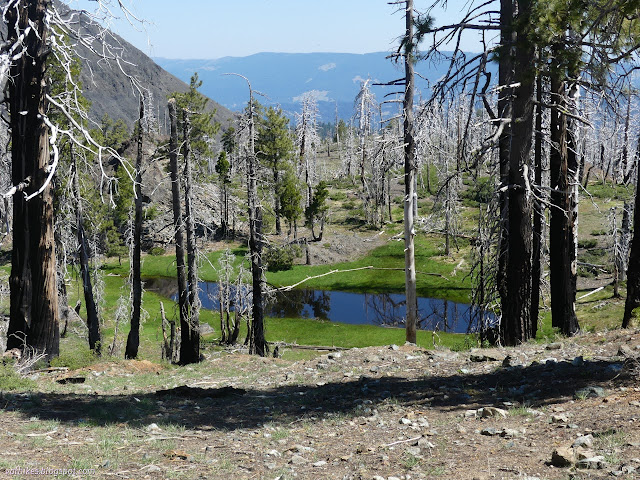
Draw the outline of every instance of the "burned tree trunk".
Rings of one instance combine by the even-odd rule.
[[[53,224],[53,194],[51,185],[47,183],[47,171],[50,159],[48,130],[44,120],[47,109],[45,72],[48,49],[47,42],[48,32],[45,17],[50,0],[21,1],[7,12],[8,41],[15,44],[22,33],[28,33],[22,41],[26,52],[12,63],[9,74],[12,80],[8,84],[9,104],[12,150],[12,181],[18,192],[14,197],[12,266],[10,280],[10,319],[7,348],[22,347],[25,340],[28,346],[46,354],[49,359],[59,354],[59,319],[56,277],[55,246]]]
[[[508,166],[508,224],[506,229],[508,237],[508,255],[504,276],[506,295],[502,299],[501,339],[504,345],[517,345],[532,337],[531,303],[532,208],[529,181],[529,161],[531,153],[533,132],[534,75],[531,60],[534,56],[534,47],[527,37],[530,22],[531,2],[527,0],[518,1],[517,17],[513,20],[520,24],[513,60],[514,71],[517,75],[514,79],[514,95],[512,101],[512,118],[510,146]]]
[[[190,137],[191,127],[189,113],[183,109],[184,122],[183,127],[185,194],[185,207],[187,242],[188,274],[188,328],[181,330],[181,342],[180,359],[181,365],[200,362],[199,308],[197,262],[197,256],[193,204],[192,182]]]
[[[142,299],[141,262],[142,211],[141,177],[142,173],[143,141],[143,132],[144,104],[142,96],[140,98],[140,110],[138,126],[137,152],[135,169],[134,192],[134,216],[133,235],[132,276],[132,302],[131,327],[127,339],[125,354],[125,358],[132,359],[137,357],[139,345],[139,335]]]
[[[175,99],[169,99],[168,106],[170,121],[170,161],[169,165],[172,185],[172,200],[175,244],[177,272],[178,300],[181,331],[189,331],[188,314],[188,294],[186,277],[183,224],[180,189],[180,179],[178,165],[178,157],[179,153],[177,123],[176,103]]]
[[[566,83],[560,70],[555,68],[551,70],[551,92],[552,96],[551,125],[550,182],[551,189],[550,230],[550,274],[552,326],[558,328],[565,335],[574,335],[579,329],[575,308],[576,286],[577,275],[576,252],[576,241],[574,229],[575,217],[575,200],[572,190],[578,167],[573,138],[569,130],[568,119],[565,110],[570,108]]]
[[[71,156],[72,160],[74,193],[76,197],[76,214],[77,236],[79,252],[80,270],[83,286],[83,290],[87,315],[87,325],[89,333],[89,347],[99,356],[101,352],[101,339],[98,312],[93,290],[90,271],[88,245],[84,227],[84,219],[82,203],[80,194],[79,177],[76,160],[72,146]]]
[[[407,0],[405,17],[406,31],[404,40],[406,44],[405,57],[405,89],[403,105],[404,113],[404,180],[405,186],[404,209],[405,272],[406,317],[405,322],[406,342],[416,343],[417,313],[417,298],[414,241],[415,233],[413,201],[415,194],[416,165],[415,150],[413,103],[414,99],[414,76],[413,28],[414,23],[413,12],[413,0]]]

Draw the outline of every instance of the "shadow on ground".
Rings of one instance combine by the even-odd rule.
[[[498,367],[491,373],[429,377],[425,362],[425,376],[415,379],[395,377],[361,377],[356,380],[312,386],[283,386],[270,389],[249,388],[242,394],[229,390],[212,390],[212,396],[223,394],[219,398],[167,395],[159,395],[154,392],[110,395],[39,393],[0,394],[3,411],[18,411],[26,416],[77,424],[105,425],[126,423],[137,426],[153,423],[162,424],[183,425],[187,428],[225,430],[260,427],[265,423],[288,423],[305,418],[321,416],[327,414],[355,414],[355,407],[368,399],[375,405],[392,399],[396,404],[438,408],[442,410],[463,410],[501,404],[505,401],[525,403],[536,407],[568,400],[574,397],[577,390],[590,386],[609,388],[614,384],[624,384],[632,379],[620,373],[621,362],[612,361],[586,361],[580,365],[563,362],[551,365],[535,364],[524,367]]]

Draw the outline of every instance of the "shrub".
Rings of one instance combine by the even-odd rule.
[[[79,348],[62,353],[59,357],[52,359],[50,363],[52,367],[67,367],[71,370],[76,370],[90,365],[98,361],[98,357],[92,351],[87,348]]]
[[[293,266],[294,260],[301,255],[301,248],[297,245],[288,245],[284,246],[271,246],[264,252],[263,259],[267,269],[270,272],[275,272],[285,270],[290,270]]]
[[[161,256],[165,254],[166,252],[166,250],[164,248],[160,247],[153,247],[149,250],[149,254],[153,256]]]
[[[586,240],[582,240],[578,241],[578,247],[581,248],[587,249],[594,248],[597,246],[597,240],[593,239],[584,239]]]
[[[32,380],[19,376],[10,364],[4,365],[0,363],[0,391],[29,390],[36,388],[36,383]]]

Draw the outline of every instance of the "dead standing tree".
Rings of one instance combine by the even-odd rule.
[[[249,101],[247,112],[248,143],[245,154],[247,166],[247,183],[249,230],[249,248],[251,260],[252,290],[253,305],[252,310],[253,315],[249,340],[250,353],[262,356],[268,355],[269,350],[264,331],[264,301],[265,286],[263,276],[262,249],[262,207],[258,198],[257,179],[257,160],[255,152],[255,135],[254,112],[255,104],[251,84],[247,78],[236,73],[226,74],[242,77],[247,83],[249,90]]]
[[[180,182],[178,163],[179,150],[176,106],[176,102],[173,98],[168,101],[168,106],[170,121],[170,143],[169,152],[170,158],[169,165],[172,188],[172,199],[174,230],[174,236],[176,257],[178,293],[178,306],[181,331],[189,332],[188,315],[188,295],[186,273],[184,243],[184,228],[181,203]]]
[[[185,218],[187,238],[187,254],[188,280],[187,327],[181,330],[180,364],[196,363],[200,361],[199,310],[198,282],[197,265],[197,253],[193,204],[193,195],[192,191],[193,183],[192,173],[191,144],[190,140],[191,132],[190,114],[187,110],[183,110],[183,134],[184,156],[185,198]]]
[[[127,338],[125,354],[125,358],[132,359],[137,357],[139,345],[139,334],[142,305],[141,257],[142,215],[142,196],[141,192],[142,174],[143,146],[143,136],[144,102],[141,95],[140,104],[139,121],[137,127],[138,131],[137,142],[137,151],[135,169],[134,194],[134,209],[133,240],[132,269],[132,296],[131,327]]]

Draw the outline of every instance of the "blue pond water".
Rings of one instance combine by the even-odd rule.
[[[305,289],[296,289],[288,292],[280,292],[270,297],[265,306],[266,316],[319,319],[350,324],[366,324],[391,327],[404,327],[405,309],[405,294],[386,294],[356,293],[337,291],[325,291]],[[459,333],[475,331],[474,311],[470,305],[447,300],[418,297],[419,320],[418,329],[435,330]],[[217,311],[219,307],[218,297],[218,284],[214,282],[199,282],[201,304],[205,308]],[[145,288],[178,300],[175,279],[155,279],[145,280]]]

